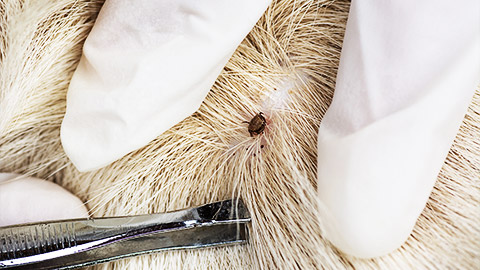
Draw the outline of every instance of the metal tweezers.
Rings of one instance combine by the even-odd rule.
[[[233,199],[173,212],[133,216],[55,221],[11,226],[0,228],[0,269],[69,269],[101,263],[127,257],[167,250],[190,249],[246,243],[248,238],[248,230],[247,226],[250,221],[250,216],[248,210],[240,199]]]

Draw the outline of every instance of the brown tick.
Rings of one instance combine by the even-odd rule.
[[[266,120],[262,112],[260,112],[251,119],[250,122],[244,121],[244,123],[248,123],[248,131],[250,134],[250,136],[262,134],[266,126]]]

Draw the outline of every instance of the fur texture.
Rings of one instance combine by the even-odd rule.
[[[0,0],[0,171],[21,173],[48,179],[65,187],[81,198],[94,216],[129,215],[174,210],[240,195],[247,204],[252,215],[251,240],[249,245],[193,251],[175,251],[127,259],[94,267],[113,269],[346,269],[473,269],[480,264],[480,152],[480,91],[476,93],[461,128],[448,156],[429,201],[410,238],[399,250],[378,259],[362,260],[349,257],[338,251],[322,238],[321,223],[317,218],[316,185],[316,142],[318,126],[333,94],[335,79],[349,5],[348,1],[281,0],[275,1],[232,57],[199,110],[143,148],[128,155],[108,167],[89,173],[80,173],[70,164],[61,147],[59,129],[65,110],[65,99],[69,81],[81,55],[82,44],[94,22],[103,1],[71,0]],[[264,135],[250,138],[245,122],[261,111],[268,119]]]

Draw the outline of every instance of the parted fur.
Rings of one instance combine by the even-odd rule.
[[[94,267],[113,269],[411,269],[474,269],[480,265],[480,93],[476,93],[428,202],[410,238],[400,249],[387,256],[369,260],[356,259],[342,254],[322,238],[321,221],[317,216],[319,206],[316,200],[316,143],[318,127],[332,97],[349,5],[349,1],[276,0],[234,54],[198,111],[139,150],[131,153],[106,168],[87,173],[79,173],[69,161],[62,148],[59,135],[69,81],[78,63],[83,44],[103,1],[73,0],[0,0],[0,171],[27,174],[54,181],[80,197],[86,204],[93,216],[129,215],[173,210],[237,196],[243,197],[252,215],[250,245],[190,251],[174,251],[122,260]],[[267,122],[263,135],[250,137],[246,122],[262,111]]]

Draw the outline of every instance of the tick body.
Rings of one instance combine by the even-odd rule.
[[[250,122],[246,122],[244,123],[248,123],[248,131],[250,134],[250,136],[262,134],[266,126],[266,120],[262,112],[260,112],[251,119]]]

